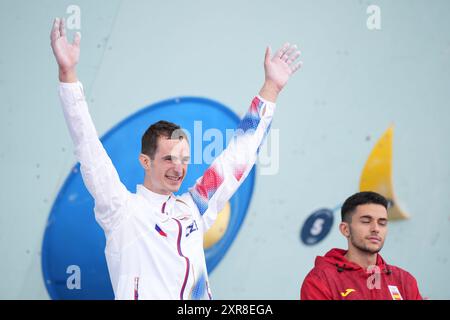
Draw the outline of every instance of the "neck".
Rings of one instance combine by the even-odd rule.
[[[363,251],[357,248],[350,248],[349,246],[349,249],[345,255],[346,259],[361,266],[362,268],[366,269],[370,266],[376,265],[377,259],[377,253],[372,253]]]

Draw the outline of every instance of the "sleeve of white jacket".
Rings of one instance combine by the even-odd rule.
[[[59,94],[63,109],[64,115],[75,149],[75,154],[77,159],[80,163],[82,177],[86,187],[95,200],[95,206],[94,210],[96,219],[106,233],[110,231],[121,221],[120,208],[125,204],[129,194],[128,190],[121,182],[117,172],[112,162],[100,141],[89,112],[85,98],[82,84],[79,82],[75,83],[60,83],[59,88]]]
[[[201,216],[206,231],[212,226],[217,217],[218,211],[219,213],[248,175],[256,161],[260,147],[270,129],[270,126],[275,108],[275,104],[267,101],[258,95],[252,101],[250,108],[239,124],[236,132],[226,148],[213,162],[209,168],[205,171],[204,175],[197,180],[195,185],[188,190]]]

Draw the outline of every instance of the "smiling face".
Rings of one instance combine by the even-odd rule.
[[[351,222],[341,222],[341,232],[347,237],[349,245],[349,251],[355,250],[373,254],[379,252],[383,247],[387,231],[388,216],[386,208],[382,205],[369,203],[371,204],[366,204],[358,205],[351,217]]]
[[[145,178],[144,185],[153,192],[160,194],[168,195],[178,191],[186,175],[188,163],[190,159],[190,149],[186,139],[172,139],[162,136],[158,137],[156,152],[153,159],[144,154],[140,154],[140,161],[145,171]]]

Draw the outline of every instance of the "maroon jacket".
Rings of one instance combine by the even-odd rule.
[[[382,258],[378,253],[376,267],[372,270],[365,270],[360,266],[347,260],[344,256],[347,251],[340,249],[332,249],[323,257],[318,256],[315,261],[315,266],[306,277],[301,288],[301,300],[359,300],[420,300],[422,298],[419,292],[416,280],[410,273],[400,268],[386,264]]]

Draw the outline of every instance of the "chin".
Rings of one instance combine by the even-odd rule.
[[[371,247],[368,247],[369,251],[372,253],[377,253],[381,251],[382,247],[383,246],[375,246]]]
[[[175,193],[179,191],[180,187],[174,187],[176,188],[172,188],[169,190],[173,193]]]
[[[172,192],[176,192],[180,189],[181,185],[181,181],[179,184],[175,185],[168,185],[167,188],[169,190]]]

